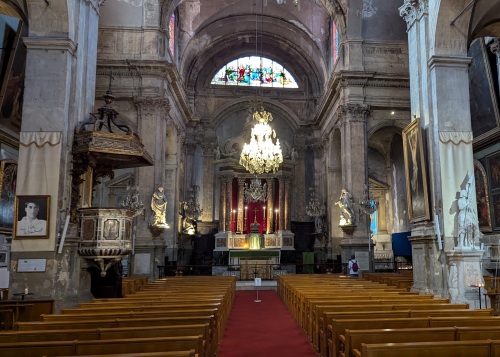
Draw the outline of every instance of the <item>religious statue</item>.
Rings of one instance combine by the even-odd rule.
[[[166,220],[166,213],[167,203],[163,187],[159,187],[155,193],[154,191],[151,201],[151,208],[154,214],[151,221],[151,226],[156,227],[164,228],[168,227]]]
[[[294,148],[291,149],[291,153],[290,155],[292,163],[295,163],[297,159],[298,155],[298,153],[296,149]]]
[[[130,210],[133,211],[133,218],[143,213],[144,209],[144,206],[139,197],[139,187],[133,184],[133,182],[129,182],[127,185],[127,195],[125,199],[121,202],[121,206]]]
[[[341,217],[339,225],[344,226],[353,225],[354,217],[354,212],[353,207],[352,196],[346,189],[342,189],[339,201],[338,200],[335,204],[339,206],[341,210],[340,217]]]
[[[180,211],[179,213],[181,217],[181,223],[182,229],[181,233],[187,234],[190,235],[195,235],[197,226],[196,221],[192,215],[191,209],[189,208],[189,204],[185,201],[181,201],[180,204]]]
[[[470,194],[475,194],[474,183],[474,176],[471,176],[465,190],[460,190],[460,196],[457,203],[459,211],[458,214],[458,235],[457,248],[473,248],[475,240],[480,237],[479,226],[476,211],[471,205]]]
[[[216,148],[215,146],[214,152],[214,156],[215,160],[220,160],[221,154],[220,148],[217,146]]]

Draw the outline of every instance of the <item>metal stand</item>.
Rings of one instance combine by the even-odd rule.
[[[259,297],[258,291],[259,291],[257,287],[256,288],[256,300],[253,301],[257,303],[260,302],[262,301],[260,300]]]

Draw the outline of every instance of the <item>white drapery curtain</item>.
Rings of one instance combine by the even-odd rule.
[[[57,202],[59,194],[59,183],[61,167],[61,150],[62,132],[21,132],[16,191],[16,195],[50,195],[50,209],[48,226],[49,230],[49,239],[42,239],[38,238],[30,239],[14,239],[12,242],[12,251],[55,251],[57,231],[56,229],[57,207]]]

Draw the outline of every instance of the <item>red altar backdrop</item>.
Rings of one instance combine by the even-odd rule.
[[[267,202],[262,201],[254,202],[245,202],[243,210],[239,211],[238,208],[238,184],[237,179],[233,179],[232,184],[231,218],[230,226],[230,230],[234,232],[237,231],[238,225],[238,216],[243,215],[244,231],[240,233],[249,233],[251,225],[255,220],[260,225],[259,230],[260,233],[266,233],[266,225],[265,221],[271,214],[271,229],[279,230],[279,217],[280,213],[279,206],[279,184],[277,180],[274,180],[274,196],[273,200],[274,204],[271,210],[267,210]],[[246,185],[250,184],[251,179],[246,179]],[[262,186],[267,180],[261,180]]]

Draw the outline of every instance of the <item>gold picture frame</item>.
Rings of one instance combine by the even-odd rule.
[[[8,159],[6,160],[0,160],[0,232],[6,233],[11,232],[14,222],[15,193],[17,178],[17,161]]]
[[[49,238],[50,214],[50,195],[20,195],[15,198],[14,235],[13,233],[15,239],[28,238],[40,239]]]
[[[428,189],[426,168],[423,132],[419,117],[408,125],[403,131],[403,142],[407,196],[408,214],[410,222],[417,222],[426,220],[430,220],[430,215]]]
[[[488,183],[486,171],[482,164],[478,160],[474,160],[474,173],[476,185],[476,193],[477,209],[479,228],[482,233],[488,233],[493,231],[490,204],[490,196]]]

